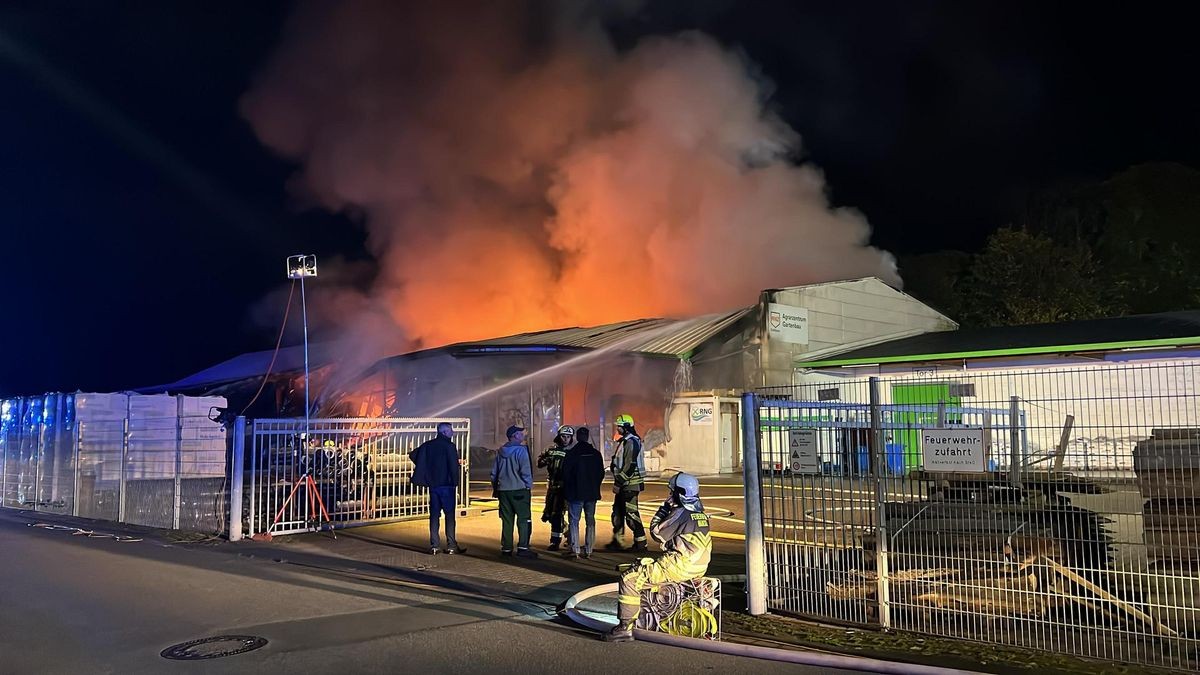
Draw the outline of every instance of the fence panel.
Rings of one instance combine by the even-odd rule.
[[[159,527],[218,533],[224,530],[227,443],[224,427],[210,418],[213,408],[225,405],[224,398],[153,395],[51,393],[41,397],[26,397],[0,401],[0,506]]]
[[[459,507],[468,504],[469,419],[352,418],[308,420],[308,443],[302,442],[305,426],[304,419],[262,419],[253,422],[246,530],[249,536],[262,532],[278,535],[319,530],[327,519],[335,527],[364,524],[426,516],[429,508],[428,489],[411,484],[413,465],[407,454],[435,435],[438,422],[450,422],[462,464],[461,484],[458,496]]]
[[[879,378],[874,384],[878,405],[872,410],[869,381],[853,380],[762,391],[758,408],[759,432],[766,454],[800,442],[800,467],[771,465],[762,475],[771,608],[814,617],[1195,672],[1200,666],[1200,417],[1197,365],[1186,362],[1146,364],[944,373]],[[815,439],[817,466],[807,459],[809,439]]]
[[[870,454],[870,418],[866,383],[855,383],[856,391],[845,394],[850,401],[820,400],[822,387],[800,387],[797,391],[765,396],[757,410],[762,477],[764,534],[767,550],[769,606],[795,614],[857,624],[868,624],[876,622],[878,605],[873,598],[860,598],[855,602],[842,602],[826,589],[845,586],[873,568],[864,557],[863,535],[874,527],[874,504]]]

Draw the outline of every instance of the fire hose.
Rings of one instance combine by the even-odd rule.
[[[789,650],[677,636],[655,631],[635,629],[634,633],[636,640],[724,654],[821,667],[903,675],[970,675],[971,671],[889,661],[845,655]],[[618,592],[618,584],[614,582],[585,589],[568,598],[559,609],[559,613],[582,627],[598,632],[606,632],[615,626],[615,622],[606,622],[583,613],[578,607],[581,603],[596,597]]]

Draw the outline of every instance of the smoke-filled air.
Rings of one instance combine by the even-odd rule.
[[[625,49],[616,49],[590,5],[522,2],[438,3],[345,2],[304,4],[291,19],[278,46],[243,99],[242,110],[263,143],[298,164],[297,197],[364,223],[374,263],[368,293],[353,291],[326,277],[313,285],[314,299],[346,325],[393,335],[390,347],[421,347],[543,329],[651,317],[685,316],[739,307],[754,302],[760,289],[871,275],[899,284],[893,257],[869,245],[870,227],[859,211],[832,207],[821,170],[800,161],[800,136],[771,109],[769,85],[740,53],[699,32],[646,37]]]

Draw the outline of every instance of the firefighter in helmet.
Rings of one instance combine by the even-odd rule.
[[[562,465],[566,455],[566,450],[574,444],[575,430],[571,425],[562,425],[554,440],[554,444],[542,452],[537,459],[537,466],[547,470],[547,490],[544,509],[541,520],[550,524],[551,529],[549,551],[559,550],[564,527],[564,516],[567,505],[563,494]]]
[[[603,638],[607,641],[620,642],[633,640],[632,631],[640,611],[641,591],[648,586],[683,582],[705,576],[711,557],[712,541],[709,531],[709,519],[699,498],[699,482],[693,475],[679,472],[669,480],[670,495],[659,508],[652,520],[650,528],[651,535],[665,552],[659,559],[643,558],[623,572],[619,583],[618,624]]]
[[[633,535],[633,545],[629,550],[639,552],[647,550],[646,532],[642,522],[638,505],[639,494],[644,488],[644,465],[642,441],[635,430],[633,417],[628,414],[619,414],[615,421],[617,445],[612,456],[610,467],[614,481],[613,491],[615,495],[612,513],[613,540],[604,547],[612,552],[624,550],[622,542],[627,525]]]

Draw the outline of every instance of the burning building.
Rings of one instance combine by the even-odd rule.
[[[647,318],[591,327],[571,327],[447,345],[383,358],[359,373],[341,372],[337,344],[316,345],[312,350],[314,413],[328,417],[374,417],[449,416],[470,418],[474,453],[502,445],[504,428],[513,423],[528,427],[534,448],[550,443],[560,424],[589,425],[606,431],[617,414],[632,413],[647,444],[649,470],[673,468],[706,474],[740,470],[740,392],[748,388],[792,384],[797,357],[814,358],[933,331],[954,330],[955,322],[877,278],[868,278],[766,290],[739,309],[682,319]],[[228,396],[232,410],[262,417],[303,414],[302,353],[296,348],[242,355],[177,382],[151,390]]]

